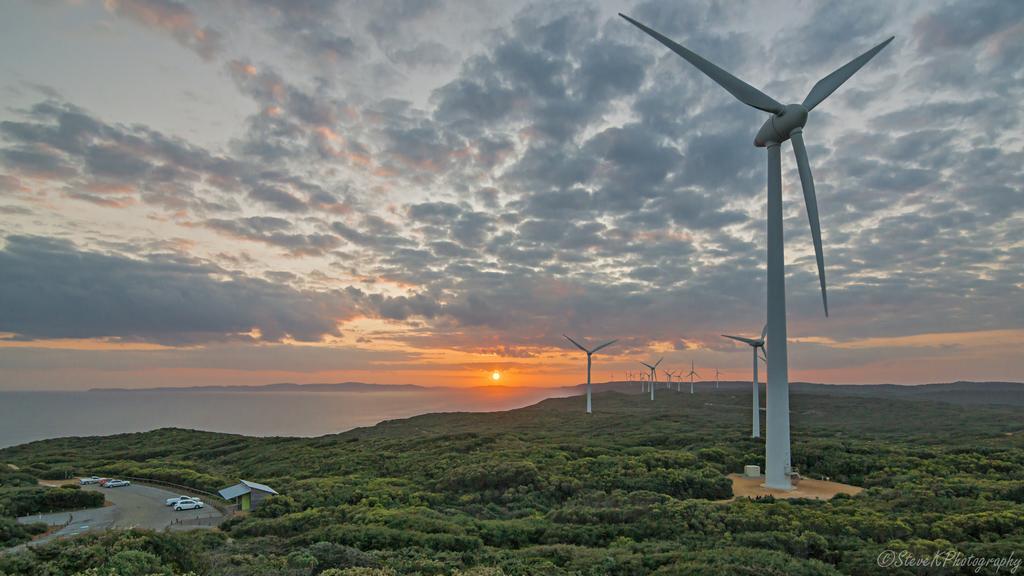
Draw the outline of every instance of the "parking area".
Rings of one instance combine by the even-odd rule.
[[[165,505],[166,499],[180,495],[161,488],[134,483],[130,486],[114,488],[101,488],[95,485],[82,486],[83,490],[102,491],[110,505],[104,507],[70,512],[36,515],[17,518],[21,523],[43,522],[53,526],[67,525],[58,530],[32,542],[31,546],[57,538],[72,536],[80,533],[117,528],[133,528],[185,530],[215,526],[223,520],[222,513],[208,503],[203,509],[176,511]]]

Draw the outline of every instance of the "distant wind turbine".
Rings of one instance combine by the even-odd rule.
[[[654,399],[654,393],[656,385],[656,370],[659,364],[662,362],[663,358],[661,358],[652,365],[644,362],[639,362],[650,370],[650,375],[648,383],[650,390],[650,395],[652,402]]]
[[[717,367],[715,370],[715,376],[716,380],[715,385],[716,390],[719,389],[719,383],[720,373]]]
[[[759,338],[755,339],[738,336],[722,335],[724,337],[744,343],[752,347],[753,357],[753,380],[752,389],[753,393],[752,416],[752,438],[760,438],[760,417],[759,394],[758,369],[758,350],[765,348],[765,340],[769,326],[766,323]],[[762,358],[767,363],[767,360]]]
[[[563,336],[578,348],[586,353],[587,357],[587,374],[586,397],[586,413],[592,413],[591,386],[591,375],[592,355],[598,351],[617,342],[617,340],[613,340],[605,343],[591,350],[589,350],[568,336],[563,334]]]
[[[664,370],[662,370],[663,372],[667,377],[667,384],[666,389],[670,390],[671,388],[672,378],[676,375],[674,371]]]
[[[695,376],[699,377],[699,374],[695,372],[694,367],[693,361],[691,359],[691,370],[687,376],[690,378],[690,394],[694,394],[694,384],[693,377]]]
[[[792,141],[811,231],[825,315],[828,311],[824,263],[815,188],[808,158],[802,135],[809,113],[892,41],[890,37],[818,81],[800,104],[783,105],[769,96],[707,60],[656,31],[627,16],[619,15],[689,62],[744,104],[771,114],[754,137],[754,146],[767,149],[767,309],[772,347],[769,351],[767,395],[770,399],[767,404],[767,422],[768,434],[765,457],[765,486],[778,489],[792,489],[791,469],[787,461],[790,448],[790,433],[787,344],[781,167],[781,144],[788,139]]]

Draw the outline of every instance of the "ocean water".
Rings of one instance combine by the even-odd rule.
[[[381,421],[435,412],[498,411],[527,406],[548,397],[568,395],[564,390],[552,390],[495,387],[464,390],[445,388],[435,390],[351,392],[329,391],[226,392],[216,391],[95,391],[73,392],[0,392],[0,448],[43,439],[70,436],[90,436],[144,431],[165,427],[176,427],[259,436],[318,436],[376,424]]]

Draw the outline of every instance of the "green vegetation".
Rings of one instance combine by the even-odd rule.
[[[827,501],[731,500],[731,485],[724,475],[763,461],[763,443],[749,438],[749,396],[732,392],[687,394],[665,391],[654,404],[639,394],[606,393],[595,396],[596,414],[586,416],[580,398],[553,399],[525,409],[501,413],[428,415],[319,438],[256,438],[173,429],[100,438],[58,439],[0,450],[0,460],[26,469],[157,477],[211,490],[244,478],[268,484],[282,492],[251,514],[232,517],[219,530],[176,533],[121,531],[79,537],[0,557],[0,574],[56,574],[339,575],[437,574],[666,575],[790,575],[879,574],[876,558],[885,549],[910,550],[919,556],[951,549],[978,556],[1003,557],[1024,552],[1024,416],[1022,407],[969,407],[930,402],[793,394],[793,463],[805,475],[865,486],[864,494]],[[894,568],[886,574],[915,574]]]
[[[27,471],[13,469],[8,466],[0,466],[0,547],[9,547],[28,540],[33,536],[46,531],[46,525],[38,523],[22,525],[15,521],[16,517],[40,513],[45,513],[102,506],[105,498],[101,493],[81,491],[77,485],[69,485],[56,488],[37,485],[37,478]]]

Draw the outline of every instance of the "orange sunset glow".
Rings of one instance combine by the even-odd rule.
[[[766,321],[764,169],[743,104],[723,107],[720,119],[677,101],[703,81],[681,63],[655,68],[665,53],[613,14],[564,9],[596,52],[549,54],[543,42],[491,33],[521,29],[527,13],[513,2],[498,14],[437,12],[437,21],[411,34],[345,40],[324,29],[316,47],[276,41],[240,43],[226,31],[283,15],[255,8],[242,26],[213,6],[128,0],[103,3],[67,3],[46,12],[26,2],[8,9],[10,63],[0,127],[0,296],[0,389],[25,390],[343,382],[469,387],[488,385],[558,388],[586,381],[585,357],[561,337],[567,332],[588,345],[618,339],[593,357],[592,381],[627,380],[659,357],[669,372],[691,365],[739,382],[752,376],[745,349],[720,334],[756,335]],[[987,124],[984,153],[965,131],[936,135],[924,130],[920,102],[960,102],[1015,88],[1001,73],[956,87],[924,78],[943,64],[918,46],[953,38],[923,13],[894,23],[895,41],[856,76],[886,107],[871,114],[844,96],[828,100],[833,119],[815,126],[811,153],[817,187],[831,317],[822,314],[814,254],[799,203],[785,203],[789,368],[792,379],[830,383],[911,383],[1024,379],[1019,193],[1020,142],[1009,121]],[[782,32],[786,22],[738,14],[731,33]],[[832,47],[790,47],[807,56],[808,79],[834,64]],[[1002,58],[1008,47],[1000,34],[979,43],[979,57]],[[108,31],[101,43],[64,30],[70,21]],[[868,142],[861,117],[884,122],[893,131]],[[781,167],[787,196],[801,181],[788,154]],[[530,70],[538,62],[577,62],[562,75]],[[921,143],[937,140],[956,153],[943,160]],[[90,71],[104,75],[109,95],[96,94]],[[506,59],[534,51],[537,59],[519,63]],[[752,36],[748,48],[761,55],[768,49]],[[621,61],[595,55],[613,45]],[[769,79],[740,71],[760,87]],[[163,62],[173,75],[141,62]],[[804,76],[771,80],[800,85]],[[279,34],[283,26],[245,34]]]

